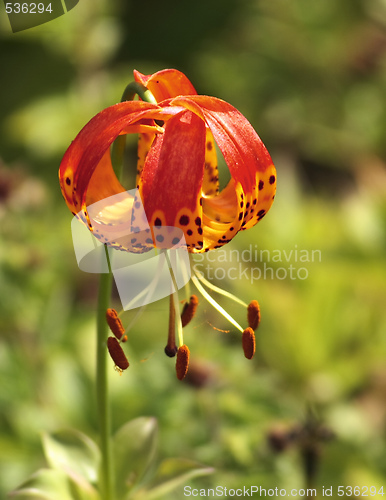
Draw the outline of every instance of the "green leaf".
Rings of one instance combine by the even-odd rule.
[[[73,500],[100,500],[99,494],[95,488],[87,481],[79,476],[75,478],[71,477],[68,477],[69,482],[72,495]]]
[[[155,458],[157,443],[158,428],[156,419],[152,417],[140,417],[125,424],[115,435],[113,441],[113,452],[115,463],[116,479],[116,483],[118,498],[123,498],[127,493],[129,489],[139,482]]]
[[[47,461],[52,468],[62,470],[85,490],[87,483],[97,483],[97,478],[100,459],[100,453],[98,448],[92,440],[80,432],[75,430],[65,430],[54,433],[53,435],[43,434],[43,445]]]
[[[152,500],[168,494],[180,486],[185,485],[192,479],[196,477],[212,474],[215,470],[210,467],[205,467],[197,463],[190,460],[178,458],[169,458],[171,459],[166,459],[160,464],[155,478],[151,487],[147,489],[142,489],[138,491],[132,496],[130,496],[130,500]]]
[[[10,493],[9,497],[15,500],[74,500],[74,497],[71,495],[69,482],[67,476],[61,471],[49,469],[41,469],[32,476],[16,490]]]

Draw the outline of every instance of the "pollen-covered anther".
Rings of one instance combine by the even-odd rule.
[[[254,330],[250,327],[248,327],[243,331],[242,338],[242,343],[244,354],[247,359],[252,359],[255,353],[256,346]]]
[[[256,330],[259,325],[261,316],[260,313],[260,308],[259,304],[257,300],[252,300],[248,306],[247,312],[248,326],[254,330]]]
[[[125,370],[129,367],[129,363],[125,354],[116,337],[108,337],[107,344],[108,350],[110,355],[116,366],[121,370]]]
[[[119,317],[118,316],[117,311],[114,309],[109,308],[106,312],[106,319],[109,327],[111,331],[115,336],[119,341],[124,336],[125,330]]]
[[[185,344],[181,346],[180,346],[177,352],[176,369],[177,379],[181,380],[185,377],[188,371],[190,353],[188,348]]]
[[[189,324],[195,315],[198,305],[198,299],[196,295],[192,295],[190,298],[189,302],[185,302],[181,315],[182,328]]]

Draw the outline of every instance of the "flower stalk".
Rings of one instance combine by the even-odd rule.
[[[96,360],[96,379],[98,420],[100,440],[101,458],[99,481],[99,487],[102,500],[115,500],[114,469],[111,441],[111,415],[108,394],[107,354],[106,343],[109,331],[106,319],[106,312],[110,305],[113,277],[111,269],[110,258],[107,246],[105,244],[105,251],[108,264],[109,272],[101,274],[99,288],[97,312],[97,337]],[[119,180],[122,176],[124,152],[125,153],[126,137],[123,135],[117,138],[114,143],[112,149],[112,162],[115,174]],[[132,82],[126,88],[122,96],[121,101],[133,100],[137,93],[144,102],[156,103],[152,94],[145,86],[138,82]]]
[[[114,500],[114,483],[113,479],[114,475],[113,456],[111,446],[111,416],[108,395],[107,356],[106,341],[108,335],[108,326],[106,320],[106,311],[109,307],[112,285],[112,272],[101,274],[99,288],[97,312],[97,337],[96,360],[96,392],[99,432],[100,439],[101,459],[99,478],[99,487],[102,500]],[[105,246],[106,257],[109,263],[109,258],[107,246]]]

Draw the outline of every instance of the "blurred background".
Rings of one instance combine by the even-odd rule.
[[[178,0],[137,2],[118,0],[82,0],[70,13],[44,25],[13,35],[2,3],[0,14],[0,498],[45,463],[40,441],[40,433],[73,426],[94,437],[98,436],[94,400],[94,342],[97,277],[77,269],[70,233],[71,215],[61,197],[57,174],[62,155],[82,126],[101,109],[118,102],[134,68],[146,74],[173,66],[187,74],[199,93],[217,96],[233,104],[249,119],[270,151],[278,171],[278,192],[270,214],[253,229],[237,235],[225,251],[266,250],[265,259],[220,262],[210,253],[213,281],[246,301],[259,299],[263,318],[257,335],[257,354],[251,362],[244,358],[237,332],[221,333],[231,327],[201,298],[199,313],[186,330],[185,342],[190,346],[192,363],[188,378],[182,383],[175,378],[174,362],[164,355],[168,317],[168,300],[150,305],[130,334],[127,351],[131,366],[121,378],[111,369],[110,379],[114,429],[136,416],[154,415],[159,421],[159,458],[182,456],[216,468],[214,475],[190,481],[193,487],[261,485],[266,488],[295,488],[346,485],[386,487],[386,169],[386,0],[291,0],[198,0],[188,5]],[[214,297],[243,324],[247,323],[245,310],[218,296]],[[241,279],[228,279],[227,268],[237,265],[245,271]],[[273,272],[252,281],[251,269],[264,269],[264,263]],[[167,498],[183,498],[180,490]]]

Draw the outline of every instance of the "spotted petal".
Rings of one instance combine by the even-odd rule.
[[[165,133],[157,137],[149,153],[140,179],[139,188],[148,220],[151,226],[168,226],[181,227],[184,232],[188,247],[201,249],[203,245],[201,224],[202,208],[200,204],[202,186],[204,171],[206,134],[204,121],[187,109],[168,120],[165,126]]]
[[[134,69],[134,77],[136,81],[142,84],[150,90],[157,102],[160,102],[166,99],[182,95],[198,94],[186,76],[180,71],[173,69],[166,69],[150,75],[145,75]],[[155,137],[155,133],[140,133],[138,140],[137,182],[138,183],[146,158]]]
[[[93,118],[88,123],[81,131],[67,150],[60,165],[59,176],[61,190],[67,204],[73,213],[77,213],[82,209],[86,209],[86,194],[92,199],[100,199],[100,195],[97,191],[102,190],[99,182],[92,183],[92,178],[101,160],[106,166],[106,157],[104,156],[112,143],[119,134],[135,124],[139,125],[142,119],[146,125],[149,119],[167,120],[171,116],[181,111],[181,108],[170,107],[164,109],[152,104],[136,101],[130,101],[117,104],[102,111]],[[103,190],[105,195],[111,196],[123,189],[118,183],[113,170],[109,168],[104,174]],[[155,131],[160,132],[159,127],[154,127]]]
[[[227,187],[214,198],[204,198],[203,203],[204,233],[204,248],[213,248],[221,246],[226,243],[241,229],[246,229],[253,226],[266,214],[273,202],[276,185],[276,172],[269,153],[253,128],[243,115],[231,105],[219,99],[206,96],[190,96],[186,97],[178,97],[169,101],[171,105],[183,106],[191,110],[204,120],[212,133],[223,155],[229,169],[232,178]]]

